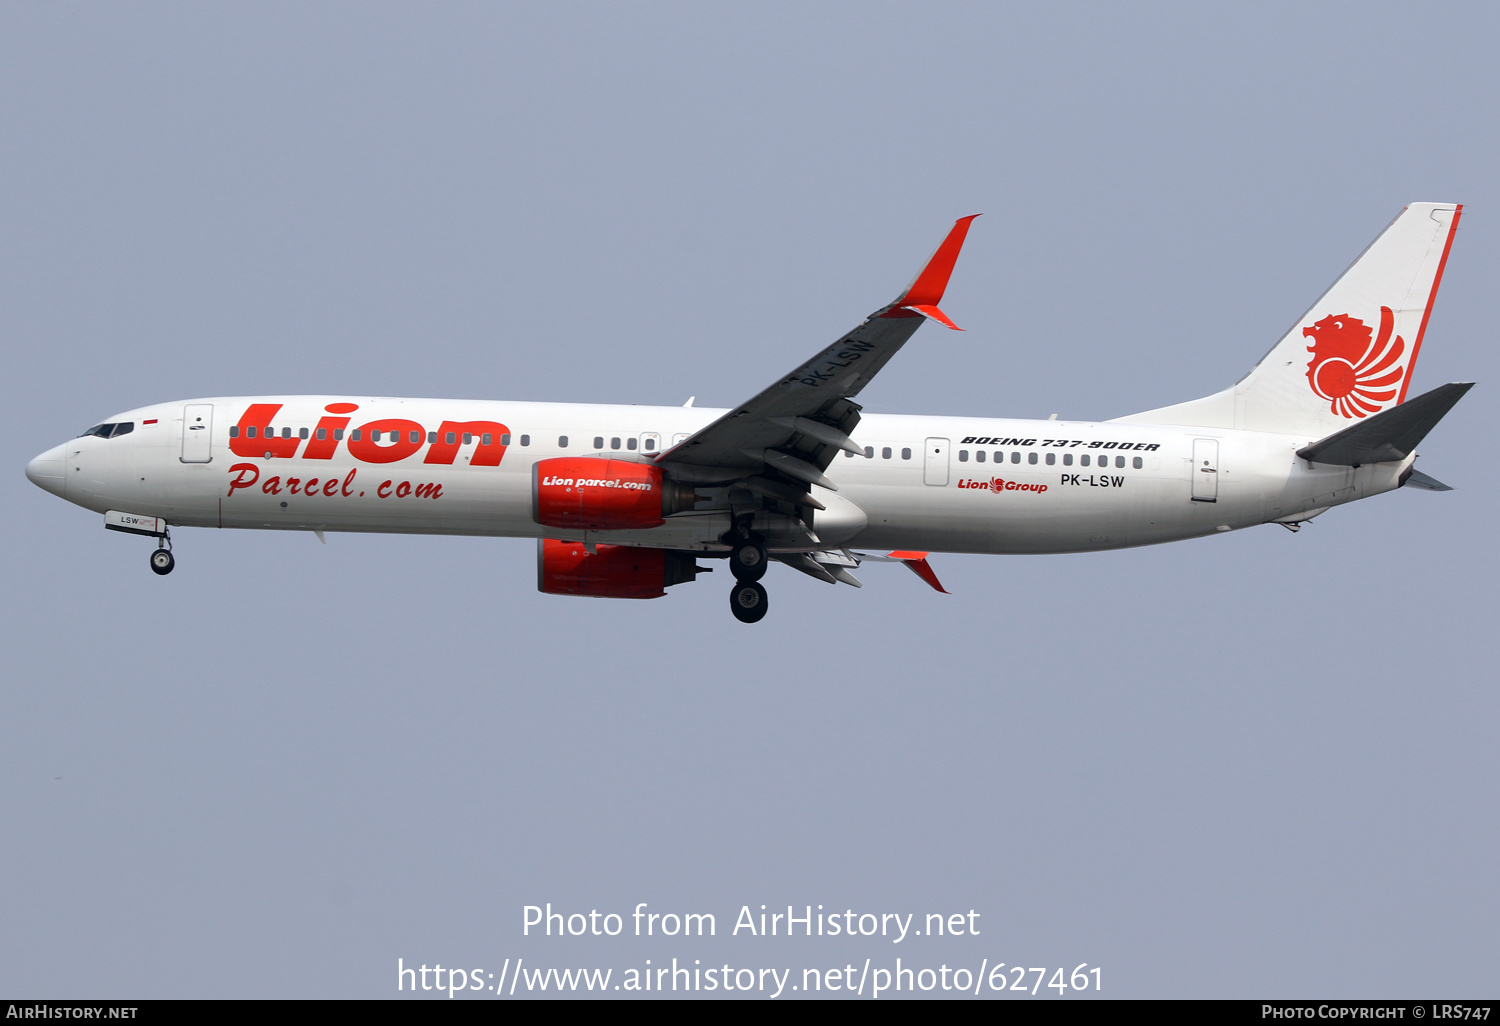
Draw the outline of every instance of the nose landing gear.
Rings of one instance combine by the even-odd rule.
[[[172,572],[175,566],[175,560],[170,547],[170,535],[165,532],[158,536],[158,548],[152,552],[149,558],[149,563],[152,571],[158,575],[166,575]]]

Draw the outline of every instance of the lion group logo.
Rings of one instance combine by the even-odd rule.
[[[1378,412],[1396,398],[1406,368],[1402,361],[1406,346],[1400,335],[1392,338],[1394,318],[1391,308],[1382,307],[1379,331],[1372,340],[1372,330],[1361,320],[1346,313],[1327,316],[1302,331],[1314,343],[1306,348],[1312,355],[1306,375],[1314,393],[1329,401],[1331,412],[1349,419],[1360,418]]]
[[[988,480],[968,479],[960,479],[957,483],[958,489],[972,489],[983,490],[995,493],[1002,493],[1008,491],[1030,492],[1039,494],[1048,490],[1047,484],[1017,482],[1013,480],[1009,481],[998,477],[994,477]]]

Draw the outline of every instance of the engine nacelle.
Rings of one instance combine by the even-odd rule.
[[[665,516],[691,508],[698,497],[689,489],[665,478],[661,468],[651,464],[591,457],[566,457],[541,460],[533,466],[533,519],[543,526],[581,530],[614,530],[651,528],[663,524]]]
[[[648,599],[664,596],[666,587],[694,580],[699,570],[693,555],[659,549],[599,544],[591,555],[583,543],[539,538],[537,554],[538,590],[545,593],[595,597]]]

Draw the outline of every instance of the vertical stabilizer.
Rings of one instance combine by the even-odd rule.
[[[1404,401],[1462,208],[1451,203],[1414,203],[1406,208],[1253,369],[1232,388],[1199,400],[1119,418],[1122,422],[1176,424],[1278,432],[1323,437]]]

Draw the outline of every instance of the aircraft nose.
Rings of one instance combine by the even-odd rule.
[[[26,475],[33,484],[53,494],[61,497],[63,493],[65,474],[65,454],[66,444],[50,449],[31,460],[26,467]]]

